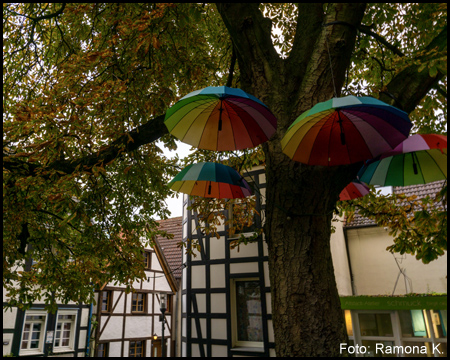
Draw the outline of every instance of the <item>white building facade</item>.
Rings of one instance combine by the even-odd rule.
[[[365,349],[365,353],[353,351],[356,356],[446,356],[447,352],[447,254],[427,265],[411,256],[392,255],[385,248],[392,243],[392,239],[384,229],[373,225],[354,227],[344,227],[341,221],[334,223],[336,230],[331,239],[331,246],[337,285],[346,321],[349,338],[348,350]],[[220,239],[204,234],[197,230],[198,216],[187,208],[190,203],[189,197],[185,195],[183,213],[183,239],[189,249],[191,241],[198,241],[200,248],[192,248],[193,255],[183,254],[183,261],[186,265],[182,272],[181,295],[181,344],[180,355],[184,357],[247,356],[275,356],[267,246],[262,235],[253,242],[233,249],[229,246],[234,241],[227,236],[228,226],[219,227]],[[263,167],[248,173],[245,179],[253,182],[258,190],[256,194],[256,206],[264,220],[265,198],[265,178]],[[445,296],[412,296],[411,292],[424,294],[431,293],[445,293]],[[408,351],[401,354],[392,352],[394,347]],[[394,295],[410,294],[409,298],[390,296],[395,288]],[[257,217],[256,226],[261,228],[261,220]],[[223,212],[228,216],[229,208]]]

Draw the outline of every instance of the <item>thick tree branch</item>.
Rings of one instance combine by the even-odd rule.
[[[439,80],[443,78],[444,74],[439,71],[437,72],[436,76],[430,76],[429,71],[425,70],[418,72],[420,65],[414,63],[404,69],[395,76],[387,86],[385,92],[380,93],[380,100],[392,105],[397,106],[401,108],[408,113],[412,112],[419,103],[431,88],[435,88]],[[439,52],[447,50],[447,27],[445,27],[437,37],[432,40],[430,44],[426,47],[425,52],[435,49]]]
[[[77,167],[81,167],[80,170],[89,171],[95,165],[102,164],[107,164],[112,161],[122,152],[129,152],[135,150],[145,144],[152,143],[169,132],[164,124],[165,114],[156,117],[150,120],[146,123],[123,135],[114,141],[108,146],[97,152],[81,158],[73,160],[67,160],[57,161],[45,166],[32,163],[28,163],[9,157],[3,159],[3,167],[8,170],[17,172],[20,168],[30,176],[36,176],[40,172],[46,169],[60,171],[69,174],[73,173]]]
[[[256,3],[218,3],[217,8],[232,39],[235,48],[240,70],[242,87],[247,91],[253,94],[258,94],[263,96],[257,96],[264,102],[266,102],[264,98],[269,90],[269,82],[272,86],[276,81],[275,75],[280,76],[274,72],[279,64],[280,59],[273,45],[271,38],[271,21],[263,16]]]

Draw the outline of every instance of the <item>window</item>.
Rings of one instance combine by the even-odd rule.
[[[73,350],[74,338],[75,338],[76,318],[76,312],[62,310],[58,312],[57,322],[56,324],[54,344],[54,351]]]
[[[144,357],[145,353],[144,341],[130,341],[129,350],[129,357]]]
[[[252,235],[258,232],[257,221],[259,216],[258,212],[253,209],[247,209],[247,203],[241,203],[237,200],[231,204],[228,210],[230,228],[237,227],[233,230],[236,232],[230,234],[230,238],[238,238],[242,234],[247,237]]]
[[[144,261],[144,268],[147,269],[151,269],[151,252],[144,251],[143,255]]]
[[[112,296],[112,292],[110,291],[102,291],[101,294],[101,312],[108,313],[111,311]]]
[[[20,350],[20,354],[27,353],[39,353],[43,352],[44,338],[46,324],[47,314],[46,312],[29,312],[27,311],[25,315],[25,320],[22,335]]]
[[[132,296],[132,307],[131,311],[134,312],[143,313],[145,309],[145,304],[146,294],[142,293],[133,293]]]
[[[98,344],[97,353],[97,357],[108,357],[109,355],[109,343],[100,343]]]
[[[263,347],[263,326],[261,302],[261,294],[258,280],[254,279],[239,279],[233,280],[232,289],[233,315],[233,322],[232,326],[233,332],[233,342],[234,346]]]

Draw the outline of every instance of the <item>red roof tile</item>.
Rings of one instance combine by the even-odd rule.
[[[421,185],[413,185],[401,187],[402,186],[397,186],[393,187],[393,192],[396,194],[404,194],[409,197],[409,196],[416,195],[419,200],[427,196],[434,197],[438,192],[442,190],[445,180],[435,182]],[[376,226],[375,221],[364,217],[358,214],[357,210],[351,223],[344,222],[344,227],[349,228],[359,227],[364,226]]]
[[[159,229],[163,230],[170,234],[174,235],[173,239],[168,239],[158,235],[157,239],[173,274],[176,279],[180,279],[182,271],[182,249],[177,247],[177,243],[182,242],[182,217],[176,217],[171,219],[161,220],[158,221],[160,225]]]

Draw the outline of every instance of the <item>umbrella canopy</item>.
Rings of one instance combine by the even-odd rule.
[[[170,133],[182,141],[198,148],[217,151],[238,150],[254,147],[266,141],[275,133],[277,121],[275,117],[265,105],[255,97],[239,89],[223,87],[210,87],[190,93],[181,99],[166,112],[165,123]]]
[[[201,163],[192,164],[183,169],[168,185],[173,190],[192,195],[210,198],[244,198],[253,194],[248,184],[238,172],[231,167],[221,164],[206,162]]]
[[[359,180],[372,185],[393,186],[402,186],[422,184],[447,179],[447,140],[446,136],[440,135],[413,135],[391,151],[384,154],[377,160],[372,161],[365,165],[359,172],[358,176]]]
[[[371,159],[394,148],[408,136],[412,124],[406,113],[377,99],[370,97],[362,97],[349,96],[341,98],[335,98],[318,104],[298,117],[287,131],[281,142],[283,152],[296,161],[311,165],[321,165],[328,166],[343,165]]]
[[[357,180],[354,180],[348,185],[344,188],[340,194],[340,201],[343,201],[350,200],[362,197],[368,194],[370,190],[368,186]]]

